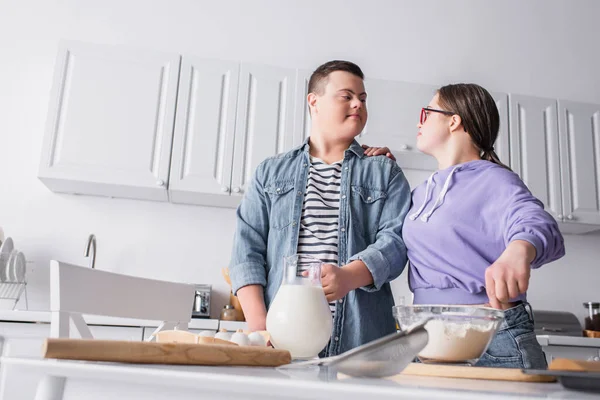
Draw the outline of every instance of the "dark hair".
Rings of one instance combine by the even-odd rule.
[[[482,153],[481,158],[485,160],[490,161],[508,169],[511,169],[501,162],[494,149],[494,144],[498,136],[500,121],[499,113],[494,99],[486,89],[476,84],[469,84],[461,83],[459,84],[452,84],[441,87],[438,91],[439,103],[442,108],[457,114],[461,117],[463,127],[469,134],[473,142]]]
[[[308,93],[322,94],[329,75],[333,72],[338,71],[343,71],[348,72],[364,80],[364,75],[359,66],[349,61],[338,60],[334,60],[325,63],[318,67],[311,75],[308,85]]]

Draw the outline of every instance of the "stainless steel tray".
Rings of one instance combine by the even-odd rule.
[[[553,376],[557,378],[564,388],[575,390],[600,393],[600,372],[569,371],[548,370],[522,369],[522,372],[526,374],[535,375],[542,375]]]

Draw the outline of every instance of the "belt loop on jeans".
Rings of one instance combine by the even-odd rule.
[[[531,306],[530,303],[526,302],[523,302],[525,309],[528,314],[530,320],[533,324],[535,322],[534,320],[533,311]]]

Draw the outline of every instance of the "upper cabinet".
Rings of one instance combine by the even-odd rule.
[[[239,72],[239,63],[210,60],[185,56],[182,62],[174,137],[169,187],[170,201],[177,203],[200,204],[204,202],[221,204],[233,201],[230,195],[231,175],[232,171]]]
[[[547,211],[559,221],[562,230],[567,233],[578,233],[600,229],[600,132],[599,128],[600,106],[596,105],[517,95],[510,95],[510,126],[511,166],[514,171],[519,174],[534,195],[544,203]]]
[[[294,146],[300,146],[310,135],[311,126],[310,113],[307,100],[309,79],[313,71],[298,69],[296,76],[296,87],[294,107],[294,113],[293,134]]]
[[[301,144],[310,135],[311,123],[306,99],[311,71],[210,59],[131,48],[63,41],[59,49],[38,176],[52,191],[59,192],[167,201],[177,203],[234,207],[241,201],[256,168],[263,160]],[[495,149],[501,160],[515,171],[559,222],[564,232],[581,232],[600,229],[600,105],[493,92],[500,116],[500,129]],[[366,126],[357,139],[362,143],[390,148],[403,169],[433,171],[438,168],[435,159],[420,152],[416,147],[417,125],[421,108],[427,105],[438,89],[433,85],[367,78],[365,83],[369,116]]]
[[[553,215],[557,220],[562,220],[562,209],[559,152],[558,120],[556,100],[517,95],[510,95],[510,106],[511,154],[510,165],[514,172],[518,174],[533,194],[543,202],[547,211]]]
[[[558,104],[559,116],[561,173],[563,190],[562,194],[564,217],[567,222],[572,222],[600,225],[600,105],[581,103],[559,100]]]
[[[367,107],[369,115],[367,124],[359,139],[361,143],[365,143],[371,146],[387,146],[395,154],[398,163],[402,168],[435,171],[438,167],[436,160],[432,157],[421,153],[416,146],[416,142],[418,130],[417,126],[421,108],[427,106],[437,91],[438,86],[387,80],[369,79],[365,82],[367,94]],[[497,105],[500,116],[500,129],[495,149],[502,162],[509,163],[508,95],[505,93],[492,93]]]
[[[502,163],[509,165],[510,163],[509,130],[509,114],[508,107],[509,109],[508,94],[505,93],[493,92],[491,94],[495,101],[500,117],[500,125],[497,139],[494,145],[495,151]]]
[[[246,64],[242,64],[241,68],[238,98],[239,103],[236,121],[236,132],[233,169],[231,189],[235,197],[241,197],[245,191],[257,166],[266,158],[293,149],[294,139],[293,125],[296,75],[296,69],[290,69]]]
[[[175,54],[72,42],[63,42],[59,50],[49,108],[39,173],[39,178],[52,190],[58,192],[89,194],[168,201],[167,188],[172,136],[180,62],[180,56]]]
[[[396,156],[398,164],[403,168],[429,170],[433,171],[437,169],[437,163],[434,158],[422,153],[416,148],[417,126],[421,108],[426,107],[437,90],[437,86],[386,80],[366,79],[365,84],[367,95],[367,109],[369,114],[366,127],[360,136],[359,141],[372,146],[387,146]]]
[[[62,192],[234,207],[239,203],[257,165],[266,158],[291,149],[298,142],[294,136],[294,111],[296,107],[296,69],[274,67],[205,59],[122,47],[95,45],[76,42],[62,42],[59,53],[39,174],[39,178],[53,191]]]
[[[293,148],[293,120],[296,71],[291,69],[210,60],[184,56],[182,66],[173,149],[169,190],[171,202],[178,203],[234,207],[239,203],[258,164],[266,158]]]

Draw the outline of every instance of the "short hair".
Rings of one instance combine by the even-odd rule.
[[[343,71],[348,72],[364,80],[364,75],[359,66],[349,61],[338,60],[334,60],[325,63],[318,67],[311,75],[308,86],[308,93],[322,94],[328,79],[328,77],[332,72],[339,71]]]

